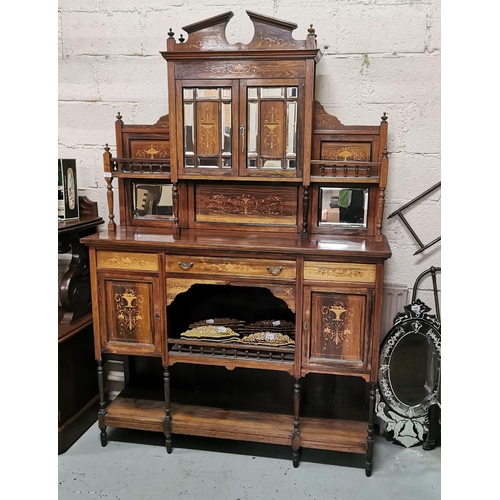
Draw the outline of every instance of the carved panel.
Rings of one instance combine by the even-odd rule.
[[[324,262],[304,262],[304,279],[314,281],[345,282],[357,282],[374,283],[376,276],[376,266],[368,264],[353,264]]]
[[[371,143],[361,143],[339,142],[321,142],[321,159],[337,161],[350,161],[367,162],[371,161]]]
[[[297,222],[297,187],[289,186],[275,187],[271,186],[229,185],[197,185],[195,191],[196,203],[195,221],[200,222],[223,222],[255,224],[280,225],[294,226]]]
[[[364,323],[366,299],[365,295],[354,295],[312,292],[312,324],[310,358],[326,358],[330,360],[363,361],[364,343]]]
[[[152,140],[148,141],[138,140],[130,140],[130,156],[133,158],[156,159],[170,158],[170,141]]]
[[[158,271],[158,258],[157,254],[137,253],[116,252],[106,251],[99,251],[97,255],[97,267],[100,268],[149,271]]]

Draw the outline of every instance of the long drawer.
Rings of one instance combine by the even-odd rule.
[[[296,266],[294,261],[275,260],[267,259],[243,259],[215,257],[194,257],[179,255],[166,255],[166,273],[206,274],[222,276],[250,277],[284,279],[295,279],[296,275]]]

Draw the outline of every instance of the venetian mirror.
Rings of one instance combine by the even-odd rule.
[[[376,414],[386,425],[386,431],[394,431],[393,439],[407,447],[422,443],[429,430],[427,414],[430,406],[439,402],[441,350],[440,324],[434,315],[428,315],[429,307],[419,299],[404,307],[406,313],[399,313],[394,320],[394,324],[381,345],[379,372],[379,386],[376,397]]]

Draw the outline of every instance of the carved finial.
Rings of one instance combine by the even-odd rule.
[[[310,35],[314,35],[316,38],[315,29],[313,28],[313,24],[310,24],[310,28],[307,29],[309,30],[307,30],[309,34]]]
[[[386,112],[384,112],[382,118],[381,118],[383,122],[386,122],[388,117]]]
[[[170,39],[173,39],[174,38],[174,34],[175,34],[172,30],[172,28],[169,28],[169,32],[167,33]]]
[[[184,36],[183,38],[183,34],[181,34],[179,38],[179,42],[181,43],[184,43],[185,41]]]
[[[107,154],[108,152],[109,154],[110,149],[109,145],[107,144],[109,143],[106,143],[104,148]]]
[[[122,117],[120,113],[119,111],[116,117],[116,118],[118,121],[122,121]]]

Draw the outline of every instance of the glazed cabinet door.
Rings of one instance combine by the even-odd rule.
[[[302,364],[307,372],[339,373],[350,372],[367,372],[370,367],[370,358],[369,354],[370,346],[370,320],[373,301],[373,292],[368,289],[335,289],[317,286],[304,286],[304,293],[303,358]]]
[[[100,315],[100,331],[101,347],[103,351],[122,354],[151,355],[161,355],[161,331],[162,319],[158,277],[150,275],[132,276],[125,276],[113,273],[101,273],[98,277],[99,309]]]
[[[234,124],[237,120],[237,99],[238,91],[237,82],[229,80],[209,81],[195,80],[197,81],[184,80],[177,83],[177,100],[178,108],[182,113],[182,126],[179,131],[178,142],[182,144],[182,152],[180,166],[180,174],[219,176],[232,176],[237,160],[236,155],[237,139]]]
[[[299,109],[301,105],[301,96],[299,80],[247,80],[241,82],[240,93],[241,98],[240,107],[240,176],[301,177],[298,160],[298,147]]]
[[[303,106],[302,79],[246,80],[222,80],[181,80],[177,82],[177,105],[182,114],[182,123],[177,136],[178,144],[182,144],[180,168],[180,175],[218,176],[297,177],[302,175],[299,159],[301,110]]]

